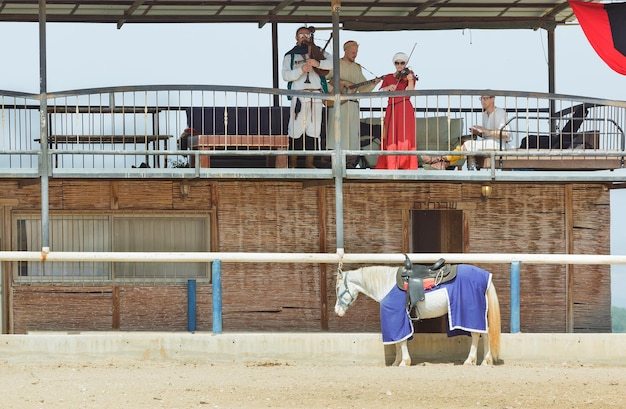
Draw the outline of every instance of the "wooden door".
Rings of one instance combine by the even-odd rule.
[[[411,253],[460,253],[464,252],[463,243],[464,243],[463,236],[464,232],[463,225],[463,212],[459,210],[413,210],[411,213],[411,238],[410,249]],[[446,316],[438,318],[414,321],[415,333],[445,333],[447,326],[447,314]]]

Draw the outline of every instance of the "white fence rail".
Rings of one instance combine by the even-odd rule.
[[[105,261],[116,262],[122,261],[133,262],[209,262],[220,260],[225,263],[235,262],[240,263],[276,263],[367,264],[402,264],[405,259],[404,254],[324,253],[257,253],[235,252],[57,252],[44,250],[40,252],[32,251],[0,251],[0,261],[29,261],[62,262],[74,261],[97,262]],[[429,264],[443,257],[448,263],[481,263],[494,264],[518,262],[525,264],[574,264],[601,265],[626,264],[626,255],[555,254],[542,254],[512,253],[508,254],[476,253],[407,253],[413,263]]]

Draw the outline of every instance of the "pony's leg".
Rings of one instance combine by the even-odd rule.
[[[399,366],[402,359],[401,342],[395,344],[395,359],[392,365],[393,366]]]
[[[475,332],[471,332],[471,336],[472,340],[470,349],[469,354],[467,358],[464,363],[464,365],[476,365],[477,361],[477,353],[478,343],[480,339],[480,333]]]
[[[402,360],[400,364],[400,366],[411,366],[411,358],[408,349],[408,344],[407,340],[405,340],[401,342]]]
[[[486,334],[482,334],[483,340],[484,353],[483,358],[481,365],[493,365],[494,361],[491,353],[490,342],[488,333],[484,333]]]
[[[396,356],[393,366],[411,366],[411,358],[408,349],[408,345],[407,340],[405,340],[395,344],[396,348]]]

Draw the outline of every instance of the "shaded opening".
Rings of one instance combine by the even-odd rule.
[[[459,210],[413,210],[411,213],[411,234],[410,253],[463,253],[464,234],[463,223],[463,212]],[[447,315],[437,318],[420,320],[414,322],[415,333],[446,333],[447,323]]]

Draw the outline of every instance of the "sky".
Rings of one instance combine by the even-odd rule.
[[[271,26],[259,28],[254,24],[151,24],[147,25],[127,24],[118,30],[114,24],[71,24],[47,23],[47,91],[53,91],[112,86],[185,84],[228,85],[272,87]],[[419,75],[418,89],[488,89],[514,91],[548,92],[547,36],[545,30],[448,30],[444,31],[358,32],[340,32],[340,44],[355,39],[360,45],[358,60],[364,68],[365,77],[371,78],[393,71],[392,55],[400,51],[409,54],[415,45],[409,66]],[[558,27],[555,34],[556,50],[556,78],[555,89],[557,93],[626,101],[626,77],[613,72],[592,49],[579,26]],[[0,71],[0,89],[39,93],[39,31],[36,23],[0,23],[0,55],[4,56]],[[611,195],[611,254],[626,255],[626,190],[612,190]],[[612,304],[626,309],[626,265],[612,266]],[[293,46],[295,31],[301,24],[287,24],[278,26],[279,52],[281,56]],[[330,31],[317,30],[315,43],[321,46],[329,39]],[[287,88],[282,81],[278,86]],[[332,41],[327,50],[332,51]]]

